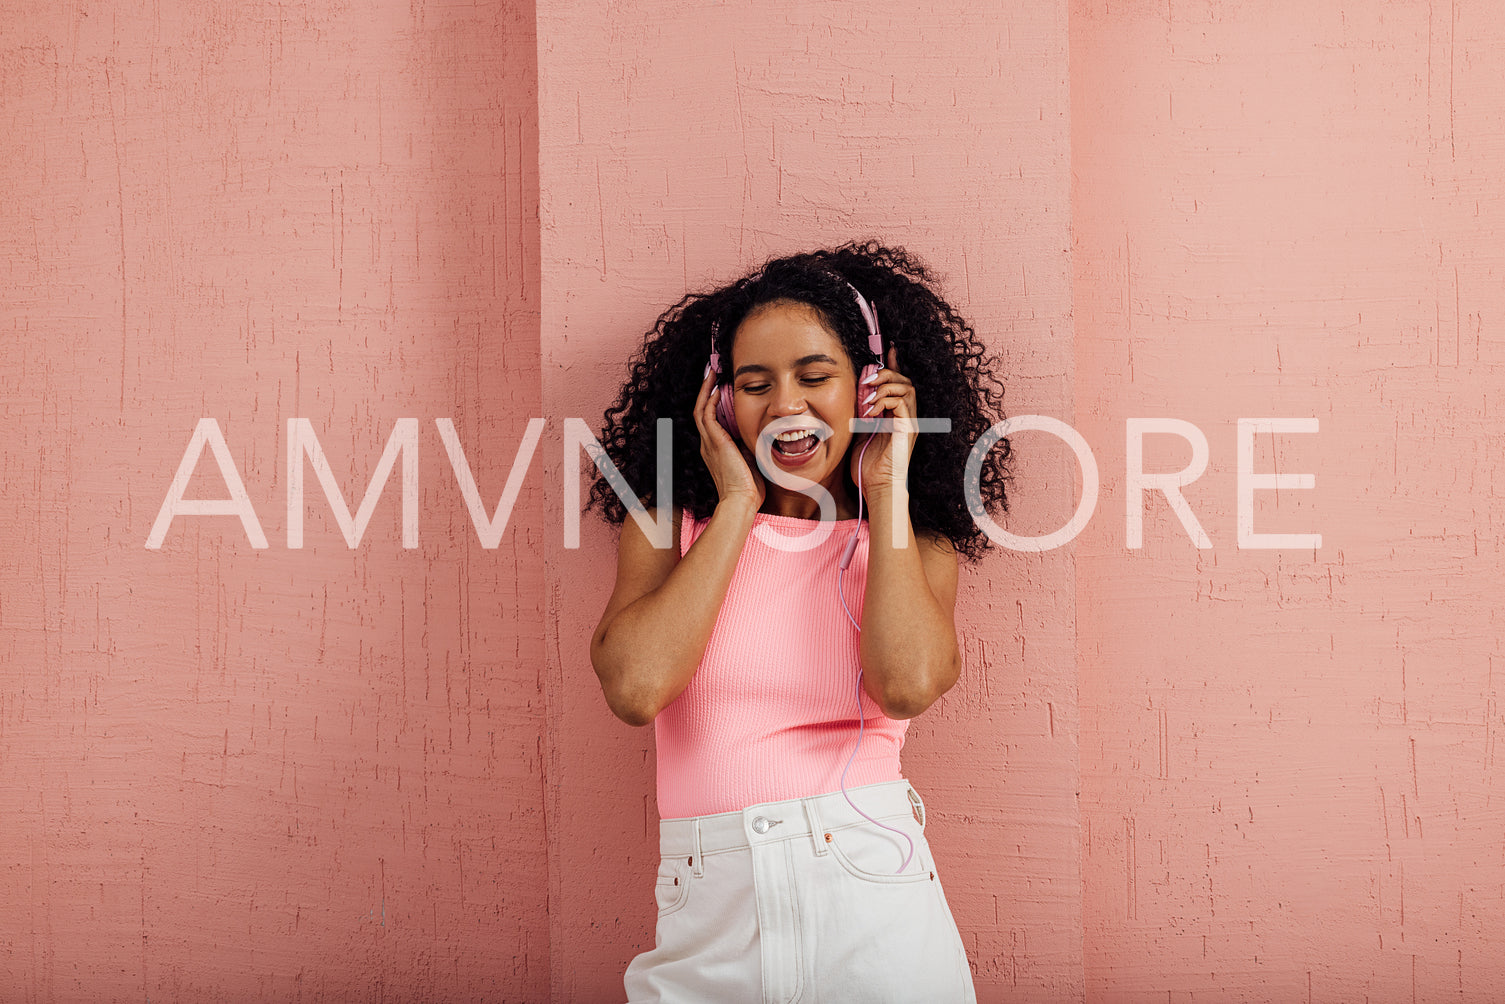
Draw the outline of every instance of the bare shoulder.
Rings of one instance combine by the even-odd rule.
[[[665,582],[679,561],[679,532],[683,515],[678,506],[673,509],[673,534],[668,548],[655,547],[636,520],[629,516],[622,524],[618,546],[616,576],[614,588],[596,631],[592,642],[598,642],[604,637],[608,624],[620,610],[657,589]]]
[[[663,568],[665,576],[680,560],[679,543],[684,512],[677,506],[672,509],[672,532],[668,547],[656,547],[636,520],[629,516],[622,524],[618,548],[618,583],[622,581],[624,570],[632,577],[636,577],[637,572]]]
[[[943,534],[931,530],[915,529],[917,542],[943,553],[954,557],[957,553],[950,539]]]

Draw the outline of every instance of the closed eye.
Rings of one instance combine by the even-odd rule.
[[[761,393],[765,391],[769,388],[769,384],[745,384],[739,389],[748,393]],[[828,381],[833,378],[827,375],[805,377],[801,381],[808,385],[816,386]]]

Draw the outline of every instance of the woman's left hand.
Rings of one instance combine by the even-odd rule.
[[[889,492],[895,484],[904,485],[917,434],[911,422],[910,430],[864,434],[853,442],[850,469],[852,477],[866,496]],[[912,382],[897,371],[897,351],[891,345],[887,352],[887,367],[880,369],[872,383],[857,386],[858,416],[866,418],[913,419],[917,417],[916,391]]]

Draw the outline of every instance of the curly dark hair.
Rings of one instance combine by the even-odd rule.
[[[934,289],[934,274],[910,252],[868,241],[775,259],[736,282],[707,293],[689,293],[661,315],[630,362],[630,376],[606,414],[601,446],[645,507],[655,505],[656,423],[661,416],[673,419],[673,502],[698,520],[710,517],[718,501],[716,486],[700,455],[700,436],[692,415],[712,340],[729,369],[733,337],[743,319],[755,309],[775,301],[794,301],[811,306],[844,346],[856,369],[872,361],[867,329],[848,284],[861,291],[877,311],[885,344],[897,350],[898,370],[914,383],[922,417],[949,417],[951,433],[918,435],[910,458],[908,484],[912,527],[946,537],[965,560],[977,561],[989,541],[967,508],[962,480],[970,450],[1002,416],[1003,386],[970,325]],[[982,508],[1006,513],[1011,449],[1007,438],[992,437],[979,474]],[[599,506],[605,519],[617,525],[625,520],[628,508],[598,471],[586,510]]]

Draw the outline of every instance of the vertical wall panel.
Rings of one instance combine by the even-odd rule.
[[[498,550],[479,546],[434,422],[453,419],[489,509],[500,494],[525,418],[538,414],[535,47],[530,8],[326,3],[285,5],[11,3],[0,35],[0,663],[0,997],[19,1000],[213,1000],[542,998],[548,953],[542,811],[540,486],[531,483]],[[287,546],[287,422],[309,420],[354,511],[399,418],[419,420],[419,547],[402,547],[400,464],[352,550],[309,468],[304,548]],[[144,545],[199,418],[215,418],[271,546],[257,551],[233,516],[179,517],[158,551]],[[191,498],[226,498],[227,488],[207,451],[188,490]]]
[[[871,236],[905,245],[937,266],[953,299],[1003,358],[1011,411],[1069,415],[1071,386],[1065,7],[1057,4],[867,4],[859,8],[807,3],[658,4],[650,10],[603,3],[539,5],[544,398],[550,414],[585,416],[595,428],[625,374],[627,358],[659,312],[688,290],[734,278],[771,255]],[[1081,994],[1072,582],[1067,551],[1029,557],[1000,551],[964,574],[958,616],[967,662],[956,690],[914,723],[904,753],[904,769],[929,794],[933,840],[984,1000],[1070,999]],[[590,667],[587,641],[610,591],[615,535],[588,522],[582,548],[550,562],[555,629],[550,799],[553,979],[556,999],[609,999],[633,953],[653,943],[652,881],[657,859],[651,730],[633,731],[610,716]],[[1014,531],[1038,534],[1067,520],[1070,501],[1045,486],[1065,468],[1055,450],[1021,463]]]
[[[1099,515],[1083,538],[1078,563],[1082,730],[1084,943],[1088,998],[1112,1000],[1497,1000],[1505,978],[1498,936],[1505,914],[1498,757],[1502,501],[1498,489],[1500,317],[1505,308],[1503,18],[1492,4],[1459,2],[1365,4],[1074,3],[1071,18],[1078,427],[1097,448],[1105,479]],[[1189,420],[1207,434],[1210,466],[1184,493],[1215,546],[1198,551],[1162,497],[1125,500],[1125,420],[1156,415]],[[1242,416],[1309,416],[1321,422],[1318,434],[1258,437],[1255,470],[1315,473],[1315,489],[1257,492],[1253,523],[1260,532],[1321,532],[1320,550],[1240,550],[1236,543],[1236,420]],[[1168,435],[1148,440],[1146,469],[1176,471],[1192,451]],[[1125,504],[1145,512],[1144,547],[1126,548]]]

